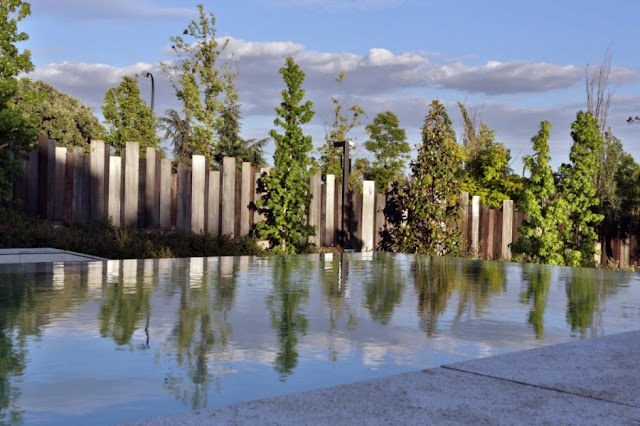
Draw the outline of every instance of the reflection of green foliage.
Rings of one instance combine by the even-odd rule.
[[[406,281],[406,277],[402,276],[401,272],[394,258],[390,256],[376,256],[372,262],[370,262],[371,270],[365,278],[364,287],[366,299],[364,304],[368,309],[373,320],[385,325],[391,320],[395,306],[400,304]]]
[[[186,366],[189,380],[192,385],[182,389],[180,380],[175,378],[167,378],[168,388],[184,402],[189,404],[193,409],[207,407],[209,385],[214,379],[209,370],[211,359],[218,360],[225,353],[232,329],[227,320],[227,312],[232,308],[235,291],[235,268],[228,277],[222,271],[221,262],[219,262],[217,274],[204,268],[202,276],[192,275],[190,269],[185,267],[185,263],[176,263],[174,282],[179,283],[181,293],[178,322],[170,338],[176,346],[177,364]],[[200,259],[191,259],[196,261],[204,262]]]
[[[414,275],[414,283],[418,301],[418,314],[420,317],[422,329],[426,332],[427,336],[431,337],[437,333],[437,318],[444,313],[453,290],[453,284],[458,273],[455,266],[439,259],[435,260],[431,257],[416,256],[413,266],[412,271]]]
[[[300,310],[302,304],[308,300],[309,292],[309,284],[306,278],[305,258],[298,256],[274,257],[273,274],[273,292],[267,300],[268,307],[270,311],[271,325],[276,332],[280,348],[276,358],[274,368],[280,374],[281,380],[285,380],[297,365],[298,355],[296,347],[298,343],[298,335],[307,333],[308,321],[306,317]]]
[[[551,270],[549,267],[530,264],[522,264],[522,280],[527,283],[527,289],[521,296],[522,303],[529,304],[533,298],[533,303],[528,317],[528,321],[534,328],[536,339],[544,339],[544,315],[546,307],[546,300],[550,285],[551,275]]]
[[[115,283],[109,283],[103,296],[100,309],[98,316],[100,323],[100,333],[102,337],[112,337],[114,341],[117,345],[126,345],[131,343],[131,339],[135,330],[139,328],[141,323],[149,318],[151,314],[150,298],[151,290],[149,282],[145,283],[144,279],[139,270],[135,279],[135,287],[129,289],[125,288],[122,277]]]

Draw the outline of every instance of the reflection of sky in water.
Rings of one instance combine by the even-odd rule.
[[[170,260],[128,260],[103,263],[0,266],[0,322],[13,349],[23,347],[23,375],[16,366],[17,377],[2,377],[12,385],[1,400],[4,409],[23,410],[26,422],[118,422],[345,383],[437,366],[452,362],[640,328],[640,289],[638,274],[452,259],[431,259],[400,255],[376,254],[369,258],[353,255],[252,258],[201,258]],[[15,299],[15,287],[20,285],[25,294]]]

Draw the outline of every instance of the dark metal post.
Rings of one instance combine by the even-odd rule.
[[[145,71],[141,73],[143,77],[147,77],[151,78],[151,110],[154,111],[154,106],[155,88],[154,79],[153,75],[149,72]]]

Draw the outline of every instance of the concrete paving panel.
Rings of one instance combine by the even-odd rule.
[[[488,358],[449,364],[446,368],[552,389],[592,398],[640,407],[640,366],[637,361],[640,350],[640,331],[632,331],[594,339],[576,341],[527,351],[510,353]]]
[[[210,424],[366,424],[492,424],[634,424],[640,421],[640,409],[510,382],[446,369],[434,369],[352,384],[226,406],[218,409],[196,411],[179,415],[153,419],[137,423],[145,425]]]

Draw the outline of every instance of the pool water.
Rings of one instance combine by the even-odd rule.
[[[433,367],[448,363],[640,328],[640,275],[627,272],[380,253],[266,257],[230,257],[40,264],[0,265],[0,423],[112,424],[340,384]]]

